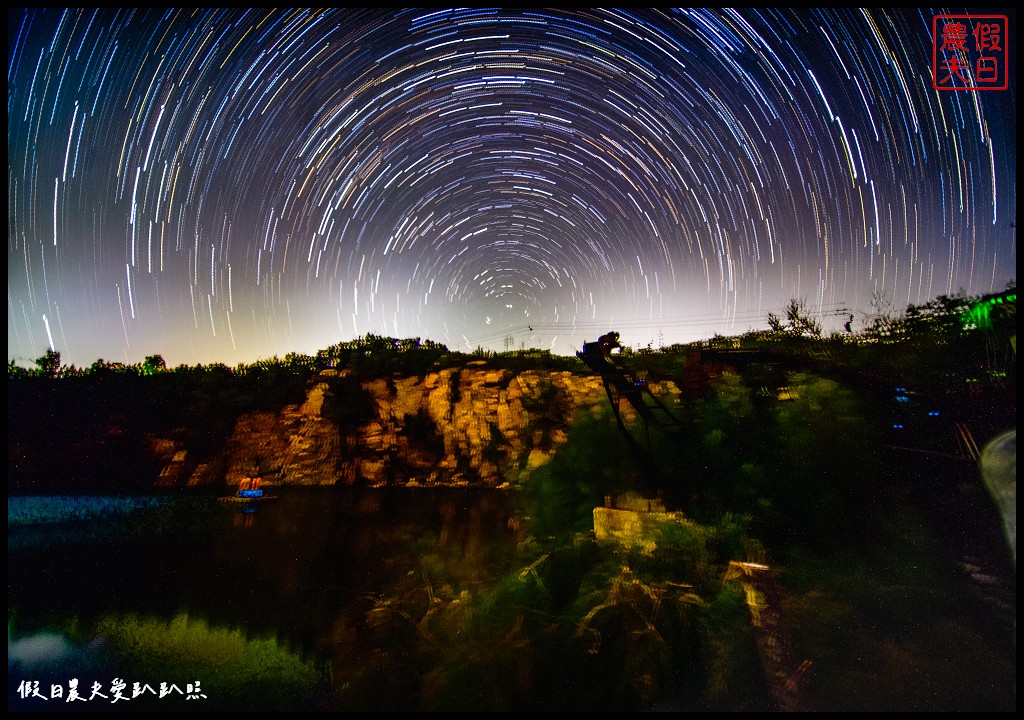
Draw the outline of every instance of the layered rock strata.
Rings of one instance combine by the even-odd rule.
[[[168,460],[158,484],[166,486],[225,484],[233,487],[243,477],[260,475],[266,483],[288,485],[465,485],[498,486],[518,480],[553,457],[578,413],[603,409],[608,403],[600,378],[564,372],[528,371],[516,373],[471,362],[467,367],[429,373],[422,376],[381,378],[361,381],[343,371],[325,370],[310,383],[304,403],[285,407],[277,413],[250,413],[240,417],[223,454],[186,472],[187,458],[180,448],[168,448]]]

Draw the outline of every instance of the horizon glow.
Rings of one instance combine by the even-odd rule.
[[[53,346],[67,364],[87,366],[97,359],[132,364],[159,353],[169,364],[248,363],[293,352],[308,353],[367,334],[440,341],[453,350],[540,348],[565,356],[612,329],[631,347],[672,344],[767,327],[767,315],[800,297],[830,332],[883,296],[897,311],[944,294],[997,292],[1016,279],[1016,67],[1011,64],[1008,91],[936,91],[931,84],[932,16],[950,9],[104,9],[9,9],[8,132],[9,184],[8,355],[24,366]],[[1015,44],[1015,10],[1002,10],[1010,18],[1007,42]]]

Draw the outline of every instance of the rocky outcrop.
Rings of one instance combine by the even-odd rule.
[[[553,371],[525,371],[517,373],[472,362],[464,368],[443,370],[420,376],[383,378],[360,381],[343,371],[326,370],[311,382],[304,402],[273,413],[253,413],[240,416],[223,456],[223,483],[233,487],[243,477],[260,475],[269,484],[310,485],[397,484],[498,486],[521,479],[525,473],[548,462],[566,438],[575,414],[593,410],[608,403],[600,377]],[[161,477],[181,479],[174,471],[185,459],[176,453]],[[206,484],[197,467],[186,484]]]
[[[8,415],[20,419],[8,442],[10,491],[20,494],[141,492],[236,487],[243,478],[260,476],[267,485],[467,485],[493,487],[524,482],[532,472],[550,462],[569,437],[574,421],[595,412],[608,413],[608,399],[599,375],[552,369],[511,370],[489,366],[486,361],[472,361],[462,366],[417,374],[363,375],[346,370],[324,370],[302,385],[282,388],[281,380],[258,375],[236,378],[229,373],[127,379],[112,387],[105,377],[14,384]],[[664,400],[677,389],[668,383],[652,390]],[[632,413],[624,399],[620,408],[627,418]]]

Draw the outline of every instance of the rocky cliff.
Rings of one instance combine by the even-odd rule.
[[[197,465],[189,462],[188,451],[166,442],[160,451],[167,461],[157,487],[174,487],[221,484],[234,487],[242,477],[259,475],[269,484],[306,485],[365,484],[373,486],[396,484],[499,486],[522,479],[531,470],[549,461],[564,440],[575,415],[605,407],[608,402],[600,377],[555,371],[514,371],[489,368],[481,361],[459,369],[449,369],[418,376],[360,380],[344,371],[325,370],[309,384],[304,402],[277,411],[242,414],[226,447],[211,460]]]

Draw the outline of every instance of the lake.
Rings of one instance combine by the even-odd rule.
[[[277,500],[251,508],[197,496],[8,498],[9,711],[410,711],[435,710],[534,711],[671,710],[770,711],[775,708],[765,680],[743,587],[726,579],[728,563],[758,550],[745,539],[744,519],[726,516],[714,525],[673,526],[656,552],[615,550],[595,543],[587,526],[593,505],[578,492],[583,479],[535,486],[531,493],[463,488],[340,489],[270,488]],[[823,710],[1007,710],[1016,707],[1015,570],[992,501],[969,466],[956,473],[919,462],[889,493],[875,497],[855,526],[865,530],[821,547],[798,543],[766,553],[780,582],[796,662],[809,669],[799,683],[808,706]]]
[[[402,489],[358,490],[275,488],[276,501],[245,508],[195,496],[118,498],[80,497],[13,497],[8,499],[9,625],[9,710],[51,709],[139,709],[143,703],[156,709],[313,709],[331,695],[330,661],[352,650],[344,629],[354,606],[371,613],[375,603],[386,607],[388,588],[418,588],[425,602],[444,585],[490,582],[508,568],[516,543],[510,493],[467,489]],[[115,677],[123,679],[130,699],[135,681],[140,683],[140,697],[123,702],[104,699]],[[93,682],[100,682],[102,694],[91,700],[66,702],[71,678],[78,678],[79,693],[89,697]],[[22,681],[39,681],[39,694],[49,698],[53,684],[62,685],[63,700],[34,698]],[[182,691],[159,697],[161,681]]]

